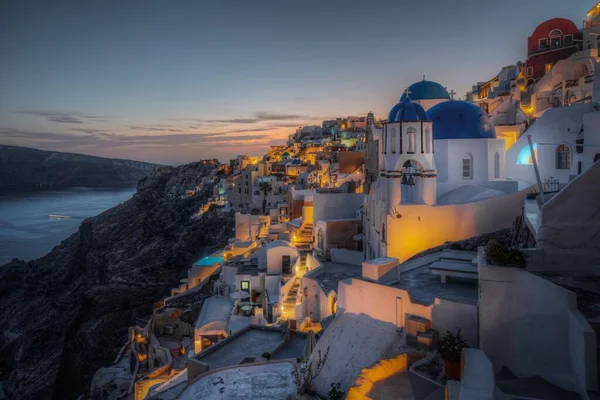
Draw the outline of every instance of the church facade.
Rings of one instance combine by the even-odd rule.
[[[390,111],[387,122],[373,132],[373,136],[379,138],[378,178],[371,186],[363,208],[364,246],[365,258],[397,257],[401,262],[422,251],[449,241],[459,240],[505,227],[520,213],[525,192],[519,188],[519,182],[506,180],[506,157],[504,140],[496,138],[493,124],[482,110],[472,103],[444,98],[426,99],[420,92],[418,101],[430,108],[426,111],[424,106],[412,100],[410,87]],[[443,97],[438,90],[427,93],[433,96]]]

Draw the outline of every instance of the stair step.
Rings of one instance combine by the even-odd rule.
[[[406,318],[406,334],[409,336],[417,337],[418,333],[423,333],[427,332],[431,330],[431,321],[425,318],[420,317],[411,315]]]

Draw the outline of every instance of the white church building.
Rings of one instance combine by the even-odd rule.
[[[378,162],[379,178],[371,187],[363,209],[364,240],[365,258],[397,257],[401,262],[422,251],[449,241],[459,240],[510,226],[516,216],[521,214],[526,188],[518,182],[506,180],[506,153],[504,139],[497,139],[493,124],[480,107],[468,102],[449,99],[444,87],[422,82],[412,85],[391,110],[387,122],[373,134],[380,141]],[[412,101],[410,96],[415,92],[421,103],[431,107],[426,111],[422,105]]]

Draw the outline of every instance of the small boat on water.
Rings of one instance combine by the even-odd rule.
[[[50,218],[57,219],[68,219],[72,218],[71,216],[59,215],[55,214],[51,214],[47,216]]]

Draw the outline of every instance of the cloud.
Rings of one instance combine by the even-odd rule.
[[[252,118],[242,118],[222,119],[218,119],[206,120],[206,122],[213,123],[218,123],[249,124],[261,122],[293,120],[301,119],[303,120],[314,119],[305,115],[289,114],[281,114],[270,112],[256,112]]]
[[[133,125],[129,125],[128,128],[130,130],[152,131],[161,132],[184,132],[180,129],[177,129],[166,125],[146,126]]]
[[[106,117],[91,115],[84,115],[80,113],[57,112],[51,111],[27,110],[21,110],[16,113],[35,116],[44,117],[49,121],[58,123],[79,124],[83,123],[87,120],[104,120]]]
[[[4,141],[8,141],[14,144],[28,146],[38,146],[43,145],[57,150],[67,148],[71,149],[79,147],[94,148],[111,148],[129,146],[152,146],[169,147],[187,145],[185,146],[217,144],[221,146],[234,145],[244,145],[248,143],[259,141],[266,141],[272,139],[272,135],[266,134],[253,134],[253,132],[265,132],[273,129],[261,128],[253,130],[235,130],[222,132],[210,133],[141,135],[125,135],[90,129],[81,129],[77,131],[87,134],[83,135],[70,133],[62,133],[30,131],[6,128],[0,128],[0,135]]]

